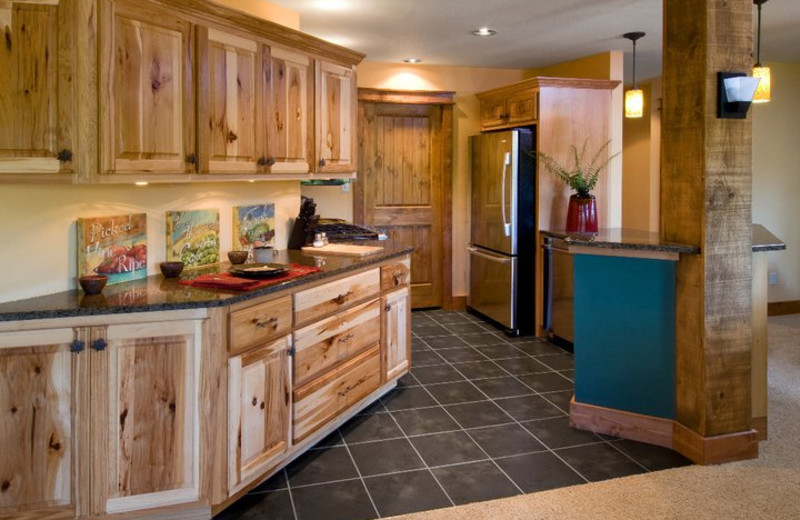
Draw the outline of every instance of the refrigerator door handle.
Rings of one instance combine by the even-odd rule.
[[[481,251],[476,248],[470,246],[466,248],[469,252],[477,256],[499,263],[508,264],[512,262],[512,258],[506,257],[497,256],[485,253]]]
[[[507,181],[506,183],[508,167],[511,163],[511,156],[510,152],[505,152],[504,157],[502,174],[501,199],[501,204],[502,218],[505,236],[507,237],[511,236],[511,222],[507,220],[506,207],[506,189]]]

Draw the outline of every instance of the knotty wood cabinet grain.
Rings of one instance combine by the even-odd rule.
[[[290,446],[291,381],[290,358],[291,337],[288,336],[229,359],[228,432],[228,484],[230,492],[234,493],[279,463],[286,454]]]
[[[356,130],[357,94],[354,68],[341,66],[324,60],[316,60],[316,148],[317,160],[315,171],[321,173],[347,173],[356,171],[355,134]]]
[[[198,40],[199,93],[198,100],[198,145],[199,171],[203,173],[213,173],[256,174],[265,166],[265,134],[263,122],[263,69],[265,46],[255,39],[212,28],[198,27]]]
[[[384,308],[382,323],[382,336],[381,340],[383,356],[383,380],[387,381],[399,376],[409,370],[411,365],[411,320],[410,293],[408,286],[382,297],[382,304]]]
[[[496,93],[479,95],[481,110],[481,127],[483,131],[535,124],[537,119],[538,97],[538,88],[523,88],[518,90],[504,91]]]
[[[73,341],[86,342],[72,328],[63,327],[49,330],[0,333],[0,408],[2,416],[0,431],[0,443],[3,447],[3,455],[0,459],[0,516],[17,514],[21,517],[74,518],[80,510],[78,482],[81,474],[87,475],[85,461],[80,452],[81,433],[80,426],[89,417],[82,398],[86,372],[86,356],[71,352]]]
[[[195,501],[201,498],[199,486],[200,443],[199,438],[199,372],[201,337],[201,320],[188,321],[139,323],[92,327],[90,346],[91,350],[92,470],[91,480],[92,506],[95,514],[124,512]]]
[[[196,171],[194,84],[193,79],[194,53],[194,26],[176,11],[147,0],[125,1],[103,2],[100,47],[100,103],[101,123],[100,128],[102,173],[119,175],[148,173],[169,174],[192,173]]]
[[[74,7],[69,0],[55,0],[48,2],[33,0],[17,0],[0,4],[0,29],[4,35],[4,43],[0,48],[0,111],[4,123],[0,128],[0,176],[15,174],[22,180],[58,180],[53,174],[59,175],[68,181],[73,170],[74,136],[76,115],[74,108],[73,53],[76,28],[72,18]]]
[[[292,173],[307,174],[311,169],[310,165],[313,146],[312,140],[313,130],[313,75],[312,60],[305,54],[288,50],[278,47],[271,47],[267,69],[266,96],[268,100],[267,121],[268,143],[268,167],[270,173]]]

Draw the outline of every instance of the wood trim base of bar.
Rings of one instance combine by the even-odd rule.
[[[773,316],[800,313],[800,301],[782,301],[778,302],[768,302],[768,315]]]
[[[465,294],[461,296],[453,296],[451,302],[451,309],[457,311],[466,311],[466,304],[467,298]]]
[[[719,436],[704,437],[681,424],[673,420],[576,402],[573,396],[570,405],[570,426],[574,428],[646,443],[672,449],[686,457],[696,464],[708,465],[750,459],[758,457],[758,441],[766,438],[766,418],[753,418],[753,429]]]
[[[758,432],[754,429],[728,434],[708,437],[704,437],[679,423],[675,422],[673,437],[673,449],[698,464],[707,465],[750,459],[758,457]]]
[[[753,417],[751,420],[751,424],[752,428],[758,432],[758,440],[760,441],[767,440],[768,436],[768,420],[766,416],[762,417]]]
[[[671,449],[673,441],[673,420],[661,418],[576,402],[573,396],[570,405],[570,426],[575,428],[665,447]]]

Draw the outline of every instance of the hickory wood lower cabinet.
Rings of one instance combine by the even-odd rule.
[[[0,332],[0,406],[6,416],[0,429],[0,445],[8,448],[0,459],[0,518],[73,518],[147,509],[172,504],[196,502],[201,498],[199,469],[200,453],[198,398],[200,355],[203,319],[187,319],[187,313],[166,313],[147,313],[144,323],[140,314],[111,319],[65,319],[16,323],[17,330]]]

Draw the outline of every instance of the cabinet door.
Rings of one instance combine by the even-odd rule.
[[[383,320],[382,341],[385,382],[401,375],[409,370],[411,358],[411,339],[410,328],[411,318],[409,302],[409,291],[406,287],[383,297],[384,315]]]
[[[499,128],[505,126],[507,122],[506,105],[506,101],[504,97],[499,96],[497,97],[490,97],[481,99],[480,103],[481,111],[481,127],[483,130],[488,129]]]
[[[102,167],[105,173],[154,173],[167,174],[194,172],[197,161],[195,150],[192,65],[193,61],[192,28],[190,23],[178,17],[176,10],[168,10],[146,0],[103,2],[105,19],[101,25],[105,30],[101,36],[100,68],[101,72],[101,139]]]
[[[121,512],[199,500],[199,428],[198,405],[201,320],[187,320],[111,326],[106,330],[95,327],[91,328],[91,359],[92,441],[92,507],[95,514]]]
[[[4,452],[0,458],[0,517],[16,513],[25,518],[72,518],[77,515],[79,465],[80,461],[78,444],[84,436],[76,430],[81,423],[85,424],[89,416],[79,417],[82,405],[80,380],[88,354],[70,352],[74,332],[71,328],[8,333],[0,334],[0,442]]]
[[[201,83],[199,105],[199,143],[198,151],[201,172],[210,173],[234,173],[249,174],[256,173],[259,168],[258,159],[264,154],[263,133],[261,71],[263,46],[256,41],[211,28],[201,30],[199,49],[200,79]]]
[[[5,37],[0,49],[0,111],[3,123],[0,127],[0,173],[31,174],[71,173],[72,168],[71,157],[74,114],[71,101],[72,91],[71,54],[61,50],[71,48],[71,33],[74,29],[68,15],[70,0],[43,2],[39,0],[0,2],[0,27]]]
[[[336,65],[323,61],[318,61],[316,80],[316,145],[317,163],[314,170],[320,173],[348,173],[355,172],[355,134],[356,102],[355,73],[353,69]]]
[[[267,78],[267,95],[269,99],[269,107],[267,111],[268,144],[269,148],[268,165],[270,173],[309,173],[311,128],[311,75],[310,59],[305,55],[278,48],[271,48]]]
[[[290,441],[290,428],[291,386],[288,354],[291,343],[290,336],[241,355],[229,359],[228,488],[231,495],[281,461],[288,449]]]
[[[528,89],[521,92],[509,95],[507,100],[508,112],[507,124],[511,125],[519,125],[535,123],[537,118],[538,98],[538,89]]]

